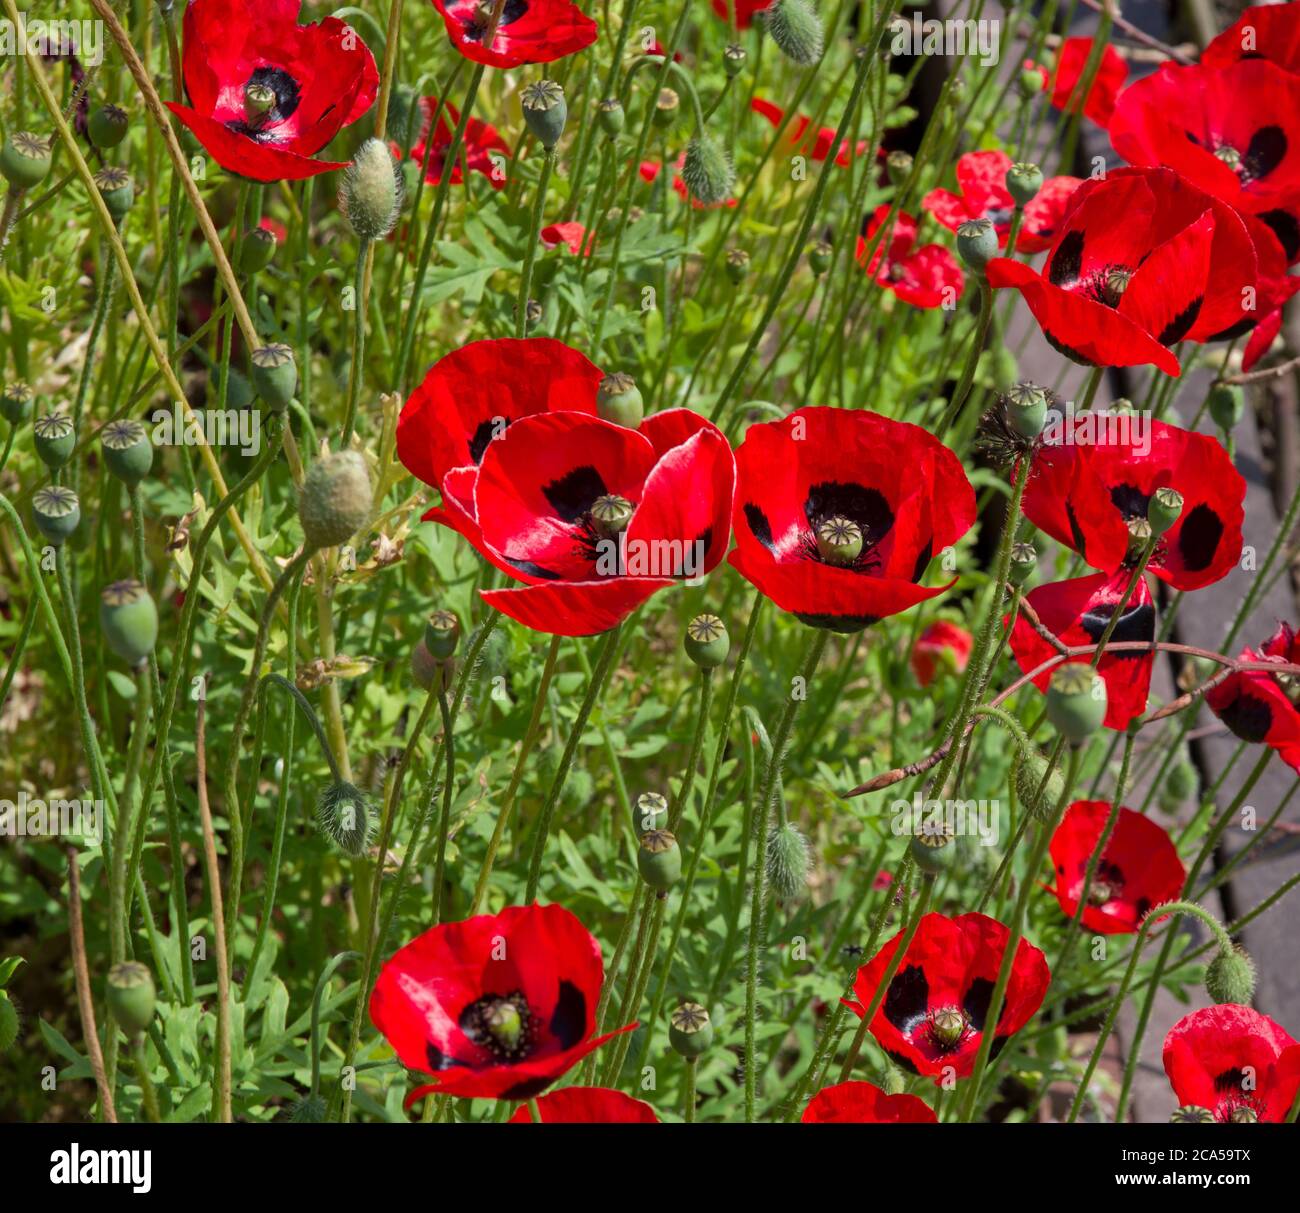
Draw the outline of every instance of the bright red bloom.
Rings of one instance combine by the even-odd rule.
[[[675,172],[672,181],[672,190],[684,200],[689,200],[691,205],[695,209],[709,210],[723,208],[735,208],[738,204],[737,200],[733,197],[718,203],[705,204],[690,196],[688,188],[679,172]],[[639,164],[639,174],[643,180],[652,183],[657,180],[663,166],[660,162],[644,161]],[[685,151],[678,156],[674,167],[680,171],[685,161]]]
[[[1024,496],[1023,513],[1041,529],[1082,556],[1091,567],[1111,574],[1125,566],[1132,540],[1127,523],[1146,518],[1150,497],[1161,487],[1172,487],[1184,496],[1182,515],[1160,540],[1147,567],[1152,574],[1180,590],[1196,590],[1224,578],[1241,555],[1245,483],[1217,439],[1154,420],[1120,427],[1124,416],[1083,411],[1061,427],[1060,440],[1040,447]]]
[[[884,1051],[906,1070],[943,1080],[951,1069],[960,1078],[970,1074],[985,1031],[988,1008],[1010,933],[1006,926],[980,913],[967,913],[951,918],[937,912],[925,914],[869,1028]],[[992,1046],[992,1056],[1036,1013],[1051,979],[1043,952],[1021,938],[1015,954]],[[902,930],[859,970],[853,987],[858,1000],[843,1000],[861,1019],[905,934]]]
[[[928,687],[940,670],[960,673],[965,670],[974,640],[967,630],[946,620],[939,620],[929,626],[916,640],[910,656],[911,667],[921,687]]]
[[[484,4],[477,0],[432,0],[442,17],[451,43],[460,54],[473,62],[499,68],[513,68],[528,64],[549,63],[581,51],[595,42],[599,32],[598,25],[569,0],[506,0],[492,43],[485,46],[484,40],[490,24],[491,3]]]
[[[1133,934],[1153,908],[1180,897],[1186,873],[1171,839],[1163,827],[1141,814],[1123,806],[1096,869],[1080,924],[1088,930],[1102,934]],[[1107,801],[1076,801],[1069,806],[1052,838],[1049,848],[1055,875],[1054,893],[1064,915],[1074,918],[1090,861],[1113,808]]]
[[[1050,76],[1046,68],[1041,68],[1045,87],[1050,88],[1050,102],[1055,109],[1077,112],[1079,107],[1077,98],[1071,105],[1072,97],[1084,74],[1094,41],[1091,37],[1073,37],[1065,40],[1057,50],[1055,67]],[[1108,127],[1115,108],[1117,98],[1124,85],[1128,72],[1127,62],[1107,43],[1082,108],[1084,115],[1102,127]]]
[[[225,170],[261,182],[307,178],[345,165],[312,159],[343,128],[358,120],[373,103],[380,83],[372,53],[350,27],[333,16],[305,26],[296,24],[301,0],[192,0],[184,14],[182,72],[189,106],[167,101],[168,106]],[[269,87],[275,99],[269,110],[252,119],[246,111],[245,90],[252,85]]]
[[[737,545],[728,558],[736,569],[775,603],[810,625],[850,633],[942,593],[953,584],[931,588],[918,584],[935,553],[958,540],[975,523],[975,494],[956,455],[924,429],[867,411],[804,406],[782,420],[750,425],[736,455],[738,476],[734,520]],[[818,551],[816,528],[833,517],[846,518],[861,530],[862,553],[849,565],[829,564]]]
[[[1265,59],[1292,73],[1300,74],[1300,9],[1293,3],[1263,5],[1247,8],[1234,24],[1214,38],[1201,54],[1199,62],[1202,66],[1219,68],[1244,59]]]
[[[468,120],[463,135],[463,145],[452,167],[451,184],[463,184],[462,157],[466,167],[487,177],[493,189],[500,190],[506,185],[506,175],[501,161],[508,155],[508,145],[493,126],[471,116]],[[410,152],[410,158],[423,167],[427,151],[429,159],[424,181],[432,185],[439,185],[459,114],[457,107],[444,102],[430,150],[426,144],[433,115],[438,109],[437,97],[423,97],[421,103],[424,117],[420,135]]]
[[[1010,156],[998,149],[966,153],[959,158],[955,171],[960,194],[941,188],[932,189],[922,200],[922,205],[940,224],[954,232],[964,223],[979,218],[989,218],[994,224],[1000,246],[1005,248],[1016,204],[1005,186],[1005,177],[1012,164]],[[1046,179],[1037,195],[1026,204],[1016,243],[1017,251],[1029,254],[1040,252],[1049,248],[1064,218],[1071,196],[1082,180],[1068,175]]]
[[[1244,311],[1240,321],[1216,336],[1225,340],[1251,333],[1242,357],[1242,370],[1249,371],[1268,352],[1281,329],[1284,307],[1300,287],[1300,278],[1288,274],[1288,263],[1300,255],[1300,228],[1293,229],[1274,221],[1284,212],[1275,212],[1269,219],[1273,227],[1261,217],[1244,214],[1240,216],[1254,245],[1258,266],[1257,296],[1252,310]],[[1286,236],[1290,243],[1285,243],[1281,236]]]
[[[537,1103],[542,1123],[658,1123],[658,1117],[650,1105],[613,1089],[580,1086],[563,1088],[539,1097]],[[524,1103],[511,1116],[508,1123],[531,1123],[531,1109]]]
[[[635,1023],[594,1039],[596,1005],[604,976],[600,945],[575,916],[561,906],[531,904],[434,927],[402,947],[382,967],[369,1004],[371,1019],[408,1069],[433,1075],[436,1080],[409,1093],[406,1106],[430,1091],[462,1097],[525,1099],[537,1095],[610,1037],[635,1028]]]
[[[1216,1121],[1227,1123],[1242,1120],[1275,1123],[1284,1122],[1300,1085],[1300,1045],[1278,1024],[1248,1006],[1223,1004],[1194,1011],[1175,1024],[1164,1041],[1163,1065],[1180,1105],[1194,1105],[1211,1110]]]
[[[849,1081],[823,1088],[813,1097],[805,1109],[801,1118],[802,1123],[938,1123],[935,1114],[918,1096],[902,1093],[891,1096],[867,1081]]]
[[[1153,651],[1111,651],[1110,644],[1155,640],[1155,608],[1145,576],[1139,580],[1097,668],[1108,690],[1104,727],[1121,730],[1146,709],[1154,661]],[[1062,642],[1070,647],[1098,644],[1132,576],[1123,568],[1113,575],[1100,574],[1038,586],[1026,598],[1045,626]],[[1054,657],[1056,650],[1032,627],[1023,615],[1018,616],[1008,643],[1022,671],[1028,673]],[[1034,685],[1045,693],[1054,669],[1035,677]],[[1091,658],[1081,656],[1074,661],[1087,666]]]
[[[567,222],[549,225],[540,229],[539,238],[544,247],[550,249],[565,245],[574,255],[591,256],[596,233],[588,234],[584,226],[578,222]]]
[[[1295,699],[1294,676],[1286,675],[1287,682],[1268,672],[1246,671],[1233,673],[1205,695],[1206,703],[1233,734],[1247,742],[1265,744],[1276,751],[1288,765],[1300,773],[1300,714]],[[1283,622],[1259,651],[1247,647],[1240,655],[1240,660],[1261,662],[1271,660],[1300,665],[1300,639],[1289,624]]]
[[[731,24],[733,9],[735,14],[735,27],[742,30],[751,27],[755,13],[765,11],[773,0],[711,0],[712,8],[716,15]]]
[[[964,278],[961,268],[950,250],[938,244],[916,245],[918,225],[916,219],[905,213],[897,214],[887,240],[874,244],[873,239],[891,210],[888,204],[881,204],[867,221],[856,245],[856,259],[861,264],[866,263],[868,247],[874,249],[865,270],[880,284],[890,290],[905,302],[922,309],[954,304],[964,288]]]
[[[1181,373],[1178,361],[1167,347],[1185,339],[1205,341],[1242,320],[1245,292],[1257,285],[1257,263],[1251,238],[1234,210],[1185,182],[1170,169],[1120,170],[1083,183],[1069,198],[1065,219],[1040,272],[1012,259],[996,258],[987,267],[991,286],[1018,288],[1047,339],[1059,352],[1085,365],[1128,366],[1150,363],[1174,377]]]
[[[792,151],[805,151],[814,162],[825,162],[835,145],[835,128],[820,127],[809,137],[811,119],[805,115],[797,115],[786,129],[785,136]],[[785,116],[785,110],[764,98],[754,97],[751,102],[751,109],[764,118],[774,127],[779,127]],[[854,155],[864,155],[869,147],[869,141],[860,141],[854,146],[846,139],[840,142],[834,158],[836,165],[848,168]]]

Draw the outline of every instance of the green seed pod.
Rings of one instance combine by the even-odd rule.
[[[706,613],[697,616],[688,623],[684,639],[684,647],[689,659],[702,669],[713,669],[723,664],[729,654],[729,638],[727,630],[721,619],[715,615]]]
[[[1177,522],[1182,513],[1184,501],[1181,493],[1169,487],[1161,487],[1154,492],[1148,502],[1147,518],[1154,535],[1163,535]]]
[[[372,137],[362,143],[342,178],[339,189],[339,205],[353,230],[361,239],[371,241],[383,239],[392,231],[400,210],[400,181],[391,152],[386,142]]]
[[[116,964],[110,969],[107,979],[107,1003],[114,1020],[128,1038],[134,1039],[144,1034],[154,1019],[156,999],[154,984],[149,969],[139,962],[129,961]]]
[[[680,98],[676,91],[670,88],[659,89],[653,113],[653,122],[657,127],[666,129],[673,124],[680,110]]]
[[[284,412],[289,406],[297,389],[298,375],[292,348],[284,343],[272,343],[253,350],[250,359],[252,368],[251,375],[253,388],[266,405],[276,412]]]
[[[808,254],[809,263],[814,275],[819,277],[830,268],[834,252],[833,247],[829,242],[822,240],[813,245]]]
[[[666,830],[651,830],[641,836],[637,855],[638,869],[643,880],[652,888],[665,893],[680,879],[682,866],[681,853],[674,835]]]
[[[886,171],[890,183],[896,187],[901,186],[908,178],[913,171],[914,159],[911,153],[901,149],[897,149],[888,153],[886,160]]]
[[[297,1101],[291,1106],[288,1119],[290,1123],[324,1123],[327,1115],[327,1107],[325,1099],[318,1095],[307,1095]]]
[[[664,830],[667,823],[669,809],[666,798],[658,792],[647,792],[639,795],[633,809],[633,827],[638,838],[650,832]]]
[[[692,1002],[683,1002],[670,1014],[669,1039],[670,1045],[680,1056],[690,1059],[698,1058],[708,1049],[713,1039],[713,1025],[707,1010],[702,1005]]]
[[[589,516],[593,529],[603,538],[611,539],[621,534],[629,525],[634,512],[634,505],[628,499],[612,494],[605,494],[595,500],[590,509]]]
[[[19,425],[31,415],[35,399],[35,392],[26,382],[15,382],[5,386],[0,396],[0,414],[13,426]]]
[[[67,464],[74,452],[76,441],[74,423],[67,414],[60,412],[43,414],[35,421],[33,429],[36,452],[49,469],[58,470]]]
[[[251,274],[260,272],[270,264],[279,245],[275,234],[266,228],[259,226],[245,230],[240,242],[239,269],[244,273]]]
[[[911,838],[910,851],[917,867],[924,873],[937,874],[952,869],[958,852],[951,824],[936,818],[921,824],[922,828]]]
[[[1171,1115],[1169,1123],[1209,1124],[1214,1123],[1214,1115],[1210,1109],[1194,1105],[1181,1105]]]
[[[964,222],[958,227],[956,243],[958,254],[966,265],[978,271],[983,271],[990,260],[998,255],[998,237],[992,221],[985,217]]]
[[[1009,582],[1016,587],[1023,587],[1032,575],[1035,569],[1037,561],[1037,552],[1032,543],[1015,543],[1012,548],[1009,570]]]
[[[736,44],[728,44],[724,49],[722,57],[724,72],[728,78],[735,78],[743,69],[747,59],[747,52],[744,47]]]
[[[1220,950],[1205,968],[1205,989],[1214,1003],[1247,1005],[1251,1002],[1255,989],[1255,966],[1250,957],[1240,948],[1235,947],[1229,950]]]
[[[411,649],[410,660],[410,668],[412,680],[421,690],[428,691],[435,685],[435,679],[441,679],[442,663],[430,653],[422,637]]]
[[[769,837],[766,856],[768,880],[776,897],[785,901],[800,897],[806,890],[811,864],[810,848],[806,838],[795,826],[786,823],[774,831]]]
[[[615,139],[621,134],[625,124],[625,111],[618,98],[605,98],[598,103],[597,110],[598,121],[602,129],[608,138]]]
[[[1077,662],[1058,667],[1053,673],[1046,696],[1046,713],[1049,721],[1068,742],[1077,745],[1087,741],[1102,725],[1107,710],[1107,694],[1104,680],[1088,666]]]
[[[65,486],[53,485],[37,489],[32,500],[32,515],[36,527],[51,544],[59,546],[74,533],[80,521],[79,501],[75,492]]]
[[[110,149],[120,144],[125,137],[129,127],[129,118],[126,110],[112,104],[105,104],[89,114],[87,121],[87,133],[93,145],[102,150]]]
[[[768,32],[783,54],[795,63],[804,66],[812,66],[821,59],[824,48],[824,32],[822,20],[809,0],[776,0],[766,10]]]
[[[1162,808],[1167,802],[1175,808],[1182,804],[1198,790],[1199,782],[1196,767],[1182,755],[1169,771],[1161,796]]]
[[[111,651],[133,667],[144,661],[154,649],[158,634],[159,623],[156,605],[143,584],[138,581],[128,579],[111,583],[101,592],[100,620],[105,639]]]
[[[1020,382],[1012,385],[1004,395],[1005,413],[1008,423],[1014,431],[1026,440],[1033,440],[1041,434],[1047,419],[1047,393],[1041,386],[1028,382]]]
[[[688,143],[682,169],[682,177],[691,195],[704,205],[711,205],[723,202],[729,198],[734,186],[734,172],[730,159],[714,139],[706,134],[697,134]]]
[[[1044,178],[1041,169],[1035,164],[1024,162],[1018,162],[1013,164],[1006,174],[1005,185],[1018,207],[1024,207],[1036,196],[1042,187]]]
[[[460,621],[454,612],[443,609],[434,612],[427,620],[424,637],[424,643],[427,650],[436,660],[444,661],[455,655],[461,632]]]
[[[1229,1116],[1229,1123],[1238,1124],[1252,1124],[1258,1122],[1258,1114],[1252,1107],[1245,1105],[1240,1105],[1233,1109]]]
[[[1226,433],[1231,432],[1240,422],[1244,413],[1244,396],[1240,386],[1217,382],[1211,389],[1207,398],[1207,406],[1211,417],[1220,430]]]
[[[739,285],[748,274],[751,260],[749,253],[745,249],[735,248],[728,250],[725,259],[725,269],[728,277],[733,285]]]
[[[17,1038],[19,1028],[17,1010],[7,994],[0,990],[0,1054],[4,1053],[13,1046]]]
[[[567,118],[567,103],[562,86],[554,79],[545,79],[525,86],[520,93],[521,106],[526,126],[543,147],[549,150],[555,147],[563,133]]]
[[[24,191],[39,185],[48,176],[51,166],[51,148],[48,140],[30,131],[20,131],[12,134],[0,151],[0,172],[12,188],[18,191]]]
[[[1042,74],[1037,68],[1024,68],[1019,73],[1017,79],[1017,88],[1021,95],[1027,99],[1037,96],[1044,90],[1045,84]]]
[[[861,555],[863,548],[863,536],[860,526],[850,519],[836,515],[821,520],[816,527],[816,542],[818,553],[826,563],[841,566],[851,566]]]
[[[313,548],[333,547],[343,543],[357,533],[370,517],[372,493],[371,481],[364,459],[357,451],[347,450],[327,454],[315,460],[307,470],[299,495],[299,516],[308,545]]]
[[[614,372],[603,377],[597,391],[596,400],[597,415],[602,419],[630,429],[637,429],[641,424],[644,413],[643,398],[632,376],[622,372]]]
[[[1015,783],[1017,796],[1027,811],[1042,821],[1054,811],[1064,790],[1064,779],[1059,767],[1054,768],[1044,788],[1043,784],[1048,768],[1048,760],[1036,748],[1031,750],[1018,761],[1015,770]]]
[[[133,204],[135,195],[133,182],[127,170],[117,166],[107,166],[95,174],[94,181],[104,203],[115,224],[120,225]]]
[[[277,103],[277,94],[268,84],[251,81],[244,86],[243,94],[245,123],[255,130],[264,125]]]
[[[130,487],[135,487],[149,474],[153,461],[153,447],[145,427],[138,421],[131,419],[121,419],[107,424],[101,432],[101,443],[106,465],[110,471]]]
[[[374,826],[373,814],[368,798],[360,789],[344,781],[330,783],[317,803],[316,818],[318,829],[341,851],[355,858],[364,855],[370,843]]]

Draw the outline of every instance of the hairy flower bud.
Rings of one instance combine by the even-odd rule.
[[[767,877],[775,896],[783,900],[789,900],[801,896],[806,890],[811,864],[811,855],[809,845],[804,835],[793,824],[785,823],[770,835],[767,847]]]
[[[801,66],[812,66],[821,59],[824,49],[824,30],[821,18],[809,0],[776,0],[766,9],[768,33],[785,56]]]
[[[724,201],[730,197],[734,186],[734,172],[730,159],[718,144],[709,135],[701,133],[693,137],[688,144],[682,169],[682,178],[692,196],[705,205],[713,205]]]
[[[299,515],[308,546],[315,548],[332,547],[343,543],[357,532],[369,519],[372,493],[370,478],[364,459],[357,451],[347,450],[325,455],[315,460],[307,470],[299,495]]]
[[[337,781],[330,784],[322,794],[317,804],[316,817],[318,828],[335,846],[348,855],[358,857],[365,853],[370,843],[374,825],[373,814],[368,798],[360,789],[345,781]]]
[[[1255,966],[1250,957],[1241,949],[1235,947],[1228,950],[1220,950],[1207,966],[1205,974],[1205,988],[1210,997],[1218,1004],[1250,1004],[1255,990]]]
[[[383,239],[392,229],[401,210],[400,192],[401,186],[392,155],[386,142],[370,137],[362,143],[344,174],[339,189],[339,205],[354,231],[361,239],[369,241]]]

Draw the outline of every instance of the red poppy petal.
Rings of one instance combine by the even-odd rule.
[[[192,109],[170,101],[165,104],[196,137],[208,153],[226,170],[249,179],[266,183],[284,180],[298,180],[347,167],[346,163],[318,160],[276,147],[272,144],[260,143],[230,130],[220,123]]]
[[[932,1109],[916,1096],[904,1093],[889,1095],[869,1082],[849,1081],[824,1088],[814,1095],[801,1116],[801,1123],[937,1123],[937,1118]]]
[[[542,1095],[535,1101],[542,1123],[658,1123],[658,1117],[650,1105],[614,1089],[575,1086],[565,1088]],[[522,1104],[511,1116],[508,1123],[531,1123],[531,1107]]]

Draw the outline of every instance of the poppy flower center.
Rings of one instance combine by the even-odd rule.
[[[468,41],[483,42],[491,26],[495,4],[492,0],[480,0],[475,8],[473,16],[466,21],[463,37]],[[498,30],[509,25],[528,12],[528,0],[506,0],[497,23]]]
[[[1103,859],[1099,864],[1088,892],[1088,903],[1094,907],[1099,908],[1121,896],[1124,884],[1124,876],[1120,869],[1114,864]]]
[[[946,1008],[930,1012],[927,1018],[927,1029],[930,1037],[937,1049],[942,1052],[950,1052],[958,1047],[970,1029],[969,1021],[962,1010],[955,1008]]]
[[[594,501],[590,510],[590,516],[593,528],[602,537],[611,538],[623,532],[630,522],[634,509],[633,503],[618,494],[603,494]]]
[[[811,534],[805,534],[805,554],[814,560],[866,573],[882,563],[875,551],[893,526],[894,514],[886,498],[878,490],[854,483],[823,482],[811,486],[804,504],[804,512]]]
[[[1102,293],[1104,301],[1113,308],[1117,308],[1131,281],[1132,272],[1122,267],[1112,267],[1106,272],[1102,285]]]
[[[823,559],[829,563],[841,565],[850,565],[862,554],[863,536],[860,527],[850,519],[836,515],[822,521],[815,530],[818,550]]]
[[[272,129],[290,117],[298,108],[301,90],[297,81],[283,68],[266,66],[254,69],[244,86],[244,120],[228,120],[225,125],[233,132],[244,135],[258,142],[271,142],[277,140],[276,132]]]
[[[522,992],[515,991],[506,995],[486,995],[469,1004],[460,1015],[460,1026],[466,1037],[475,1044],[485,1049],[500,1061],[515,1062],[528,1055],[533,1045],[536,1028],[535,1019]]]
[[[1226,144],[1214,149],[1214,157],[1235,171],[1239,168],[1241,161],[1241,153],[1235,148]]]

